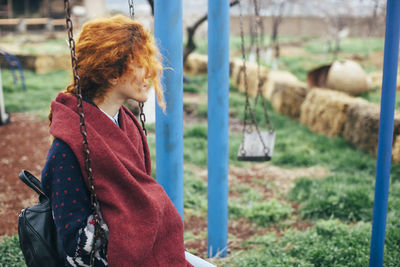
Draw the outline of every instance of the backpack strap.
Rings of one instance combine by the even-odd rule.
[[[40,181],[33,175],[29,172],[25,170],[22,170],[18,175],[19,177],[22,181],[23,182],[32,189],[38,194],[40,198],[46,198],[47,200],[47,196],[44,193],[42,189]]]

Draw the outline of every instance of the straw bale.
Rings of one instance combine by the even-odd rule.
[[[189,75],[206,74],[207,72],[208,56],[195,53],[191,53],[188,57],[184,65],[184,69],[185,73],[189,74]]]
[[[353,145],[366,151],[374,155],[378,154],[377,153],[377,146],[379,130],[380,109],[380,105],[367,102],[359,102],[353,104],[349,106],[348,113],[348,118],[345,124],[343,135],[345,139],[349,141]],[[394,122],[394,136],[398,136],[400,133],[400,114],[396,111]]]
[[[51,55],[32,55],[26,54],[28,55],[18,55],[17,57],[21,64],[24,70],[31,70],[41,74],[50,72],[56,70],[67,70],[71,69],[71,60],[69,54]],[[8,65],[3,58],[2,61],[0,59],[0,64],[3,66],[8,66]]]
[[[397,163],[400,163],[400,135],[398,136],[396,136],[395,139],[393,146],[392,155],[393,161]]]
[[[230,78],[231,76],[233,86],[238,87],[240,79],[239,73],[242,71],[243,71],[243,62],[241,59],[237,58],[232,58],[234,59],[230,60]]]
[[[35,72],[40,74],[47,73],[52,71],[61,69],[66,70],[71,69],[71,60],[69,55],[39,55],[36,57],[35,64]]]
[[[54,55],[55,59],[54,69],[65,70],[70,70],[71,68],[71,58],[69,54],[61,54],[59,55]]]
[[[301,106],[304,101],[309,90],[308,86],[304,83],[300,82],[294,83],[288,83],[276,82],[272,93],[270,97],[271,104],[277,112],[284,114],[292,118],[297,119],[300,117],[300,110]]]
[[[326,89],[313,89],[307,94],[306,98],[301,106],[300,117],[300,122],[306,125],[314,132],[332,137],[342,134],[345,122],[347,121],[347,112],[349,105],[355,102],[362,101],[362,100],[350,96],[344,93]]]
[[[258,89],[258,65],[255,63],[250,62],[246,62],[246,67],[248,86],[248,93],[250,97],[254,97],[257,95]],[[239,72],[238,83],[238,90],[241,92],[245,92],[245,88],[244,71],[240,71],[242,72]],[[268,75],[268,69],[265,67],[261,66],[260,69],[260,80],[261,84],[265,83],[267,75]]]
[[[298,85],[299,81],[296,76],[291,73],[286,71],[276,70],[270,70],[268,73],[267,77],[267,81],[263,84],[262,90],[263,96],[267,98],[267,99],[271,99],[272,92],[274,91],[274,87],[276,83],[280,83],[291,84],[294,86]]]

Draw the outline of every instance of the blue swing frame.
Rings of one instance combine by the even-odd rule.
[[[228,190],[228,136],[229,55],[229,0],[208,0],[209,13],[208,48],[209,61],[208,66],[208,112],[209,116],[208,125],[208,245],[209,257],[219,256],[223,257],[227,255],[228,212],[227,208]],[[155,36],[162,54],[164,66],[169,67],[164,73],[162,82],[166,90],[165,94],[167,105],[166,114],[156,106],[156,116],[157,180],[163,186],[183,218],[183,105],[182,18],[182,0],[155,0]],[[399,45],[400,29],[400,0],[388,0],[386,26],[382,91],[375,192],[370,257],[370,267],[382,266],[384,249],[392,148]]]

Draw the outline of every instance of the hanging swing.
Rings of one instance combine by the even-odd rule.
[[[243,131],[242,142],[239,148],[237,156],[237,160],[242,161],[267,161],[271,160],[273,152],[275,140],[275,132],[268,115],[266,101],[262,94],[262,90],[263,82],[260,78],[260,37],[262,34],[262,21],[259,14],[259,9],[258,0],[253,0],[257,26],[255,30],[256,36],[255,36],[257,69],[257,94],[254,103],[254,107],[252,107],[249,97],[248,79],[246,67],[246,59],[244,41],[243,18],[241,2],[239,0],[240,20],[241,50],[243,62],[242,68],[244,81],[246,99],[244,113]],[[267,131],[260,131],[255,115],[255,110],[259,97],[261,100],[264,111],[264,116],[266,121]]]

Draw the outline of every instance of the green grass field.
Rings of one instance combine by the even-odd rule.
[[[230,180],[229,219],[232,225],[242,224],[248,226],[247,230],[256,233],[245,238],[235,232],[229,233],[229,240],[234,244],[229,249],[229,257],[212,261],[220,266],[368,266],[374,186],[375,180],[376,159],[367,153],[353,148],[342,138],[330,138],[310,132],[304,125],[274,112],[269,104],[269,113],[276,132],[276,141],[272,161],[258,166],[262,168],[275,168],[281,170],[282,184],[285,180],[284,173],[321,168],[326,174],[321,178],[304,176],[295,180],[288,191],[283,191],[278,179],[272,182],[262,176],[249,172],[247,179],[238,178]],[[196,122],[184,126],[184,193],[185,221],[191,218],[205,220],[207,213],[207,184],[201,173],[207,166],[207,123]],[[47,114],[49,103],[55,96],[69,82],[69,74],[64,72],[56,72],[44,75],[37,75],[31,72],[26,72],[28,90],[24,93],[21,88],[13,88],[10,72],[3,70],[3,79],[7,111],[15,112],[33,112],[44,118]],[[384,266],[398,266],[400,259],[400,165],[392,164],[391,179],[384,261]],[[22,255],[19,250],[17,236],[4,238],[0,243],[0,266],[24,266]],[[248,170],[253,170],[254,164],[236,161],[236,156],[241,140],[241,133],[231,132],[229,142],[230,155],[229,164],[234,171],[244,173]],[[312,64],[303,56],[282,59],[282,64],[292,71],[301,79]],[[231,86],[230,91],[230,112],[233,117],[243,119],[244,95]],[[191,83],[184,85],[184,92],[196,93],[202,98],[207,92],[207,76],[202,76],[190,77]],[[189,243],[198,243],[206,239],[208,229],[204,228],[200,232],[189,229],[185,232],[185,241]],[[155,176],[155,145],[154,126],[150,126],[148,141],[151,150]],[[205,119],[207,115],[207,106],[201,104],[194,107],[196,116]],[[305,45],[305,50],[316,54],[320,53],[317,42],[311,40]],[[374,42],[369,49],[359,48],[362,53],[381,49],[378,41]],[[265,126],[260,105],[255,113],[262,129]],[[361,40],[356,39],[353,47],[350,42],[343,44],[350,54]],[[362,96],[376,102],[369,94]]]

